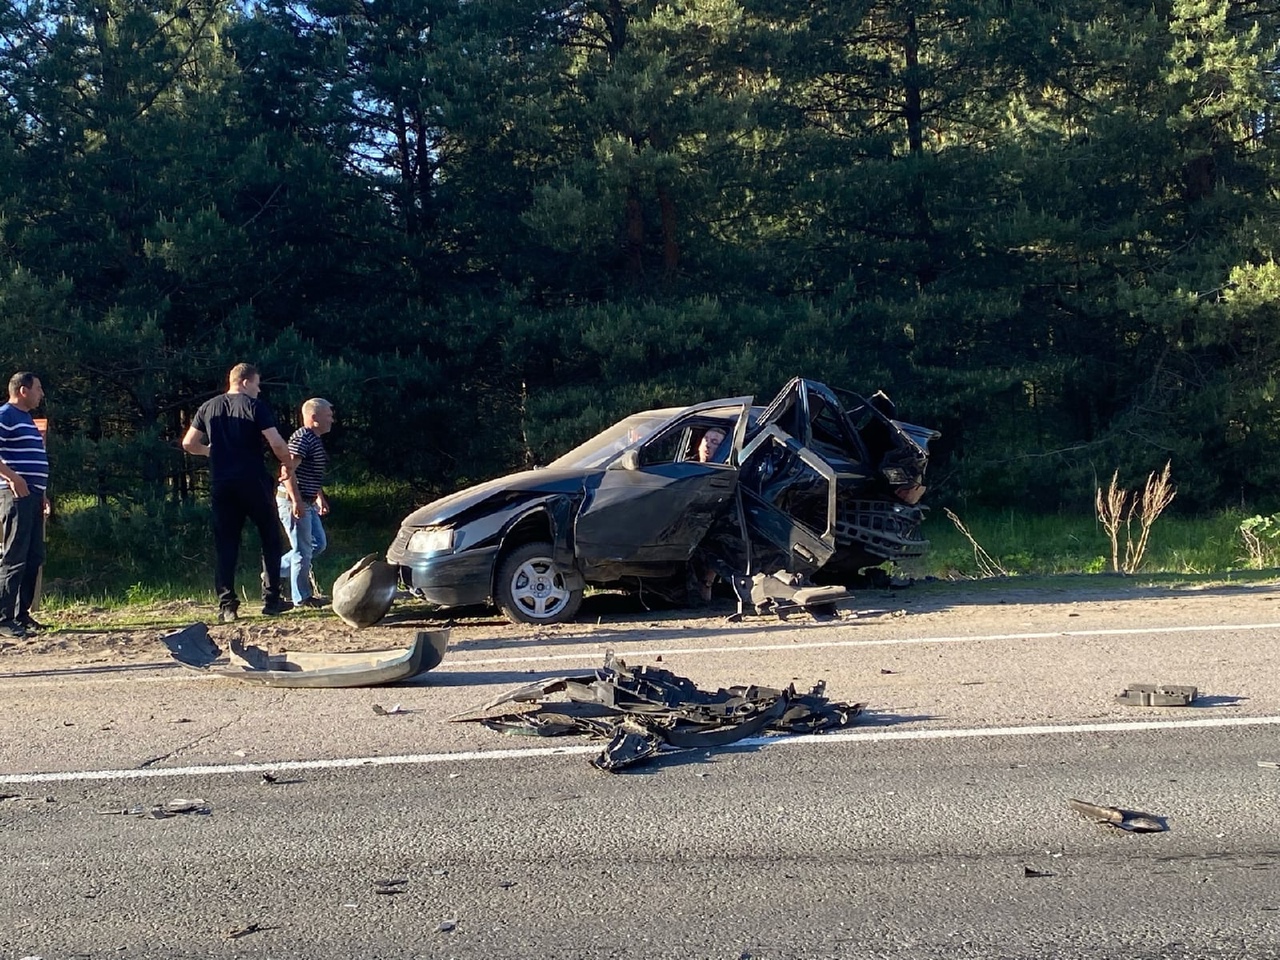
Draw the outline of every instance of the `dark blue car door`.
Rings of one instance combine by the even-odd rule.
[[[624,452],[613,464],[590,480],[575,522],[575,552],[580,568],[589,578],[662,572],[662,568],[686,563],[714,520],[732,506],[738,479],[738,456],[752,397],[709,402],[687,409],[638,447]],[[727,434],[718,462],[700,463],[694,458],[698,433],[709,426],[723,426]]]

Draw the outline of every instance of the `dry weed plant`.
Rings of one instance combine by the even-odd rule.
[[[976,540],[955,513],[948,508],[944,508],[945,515],[949,518],[960,533],[969,541],[973,548],[975,559],[982,577],[1011,576]]]
[[[1170,481],[1171,462],[1167,462],[1159,477],[1154,471],[1149,475],[1141,493],[1121,490],[1118,485],[1118,470],[1114,473],[1107,490],[1097,489],[1095,503],[1097,517],[1111,544],[1111,559],[1113,571],[1131,575],[1140,568],[1149,540],[1150,530],[1155,521],[1177,494]],[[1125,541],[1124,560],[1120,560],[1119,541],[1122,528]],[[1140,530],[1135,541],[1133,534],[1133,525],[1136,518]]]
[[[1276,555],[1275,549],[1272,545],[1280,536],[1280,515],[1263,516],[1259,515],[1244,519],[1237,528],[1244,543],[1246,556],[1240,560],[1245,563],[1249,569],[1263,569],[1275,565]]]

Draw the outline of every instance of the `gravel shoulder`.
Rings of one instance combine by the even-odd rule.
[[[205,622],[214,641],[225,647],[233,636],[276,652],[289,650],[340,652],[397,648],[407,644],[413,630],[450,627],[452,652],[580,646],[596,639],[605,644],[713,636],[719,640],[767,632],[777,640],[809,638],[818,633],[857,624],[879,637],[995,635],[1041,631],[1081,631],[1103,624],[1110,630],[1167,625],[1257,624],[1280,621],[1280,580],[1259,578],[1198,584],[1100,576],[917,582],[903,589],[857,591],[836,607],[835,616],[750,616],[733,623],[734,601],[722,597],[703,609],[647,609],[637,598],[605,594],[588,597],[577,622],[545,627],[509,624],[497,612],[474,608],[440,612],[414,601],[398,602],[382,624],[355,631],[327,611],[294,612],[278,617],[248,616],[233,625],[217,624],[215,608],[188,600],[112,611],[93,607],[72,607],[40,614],[53,628],[25,640],[0,642],[0,674],[16,674],[74,667],[166,662],[170,658],[161,638],[191,623]]]

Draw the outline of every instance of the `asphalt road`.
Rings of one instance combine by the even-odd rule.
[[[1251,958],[1280,956],[1280,769],[1258,765],[1280,760],[1280,693],[1273,684],[1278,626],[1246,616],[1224,624],[1154,622],[1137,609],[1083,609],[1088,629],[1045,631],[1035,622],[992,634],[970,623],[953,633],[923,631],[907,617],[856,625],[647,633],[643,625],[606,636],[500,649],[468,639],[416,687],[288,692],[195,677],[163,666],[30,672],[0,677],[0,853],[0,958],[30,957],[675,957],[742,958],[895,957]],[[520,741],[441,719],[516,683],[591,666],[608,645],[638,661],[657,658],[703,685],[825,676],[832,697],[868,701],[867,724],[845,734],[775,740],[680,754],[617,776],[594,771],[580,741]],[[1201,705],[1181,711],[1125,708],[1112,699],[1125,681],[1200,682]],[[1167,832],[1133,835],[1087,822],[1065,804],[1072,796],[1162,817]],[[200,809],[156,820],[145,812],[177,798],[204,801]],[[373,703],[410,712],[377,717]]]

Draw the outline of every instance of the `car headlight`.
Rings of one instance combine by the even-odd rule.
[[[426,527],[414,531],[410,537],[406,547],[406,552],[422,554],[445,553],[449,552],[453,549],[454,539],[454,529],[450,527]]]

